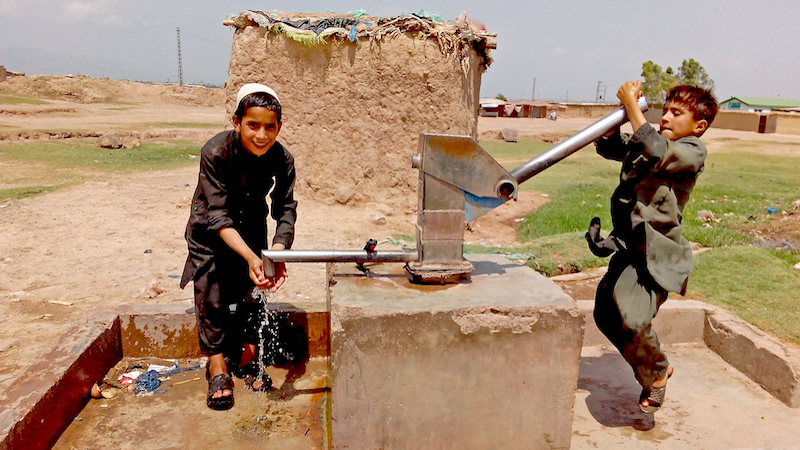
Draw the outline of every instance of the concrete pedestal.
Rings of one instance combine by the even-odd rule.
[[[574,398],[578,374],[584,319],[575,303],[552,282],[529,269],[497,255],[469,255],[475,269],[469,282],[447,286],[422,286],[410,284],[400,264],[374,266],[372,276],[366,276],[349,264],[331,268],[329,294],[331,321],[332,447],[339,449],[501,448],[506,449],[566,449],[570,446]]]

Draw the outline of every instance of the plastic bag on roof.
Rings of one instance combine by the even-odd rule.
[[[443,17],[439,15],[426,12],[423,8],[415,15],[422,17],[430,19],[434,21],[435,22],[444,22],[444,21]]]
[[[369,14],[366,10],[362,9],[361,9],[353,11],[349,11],[348,14],[353,15],[355,19],[359,19],[359,17],[364,16],[368,16]]]

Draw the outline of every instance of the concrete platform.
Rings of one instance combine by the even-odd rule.
[[[468,283],[443,286],[412,286],[400,266],[377,265],[368,277],[348,266],[340,266],[331,277],[330,298],[331,330],[331,395],[332,441],[334,448],[368,449],[475,448],[529,449],[569,447],[573,406],[584,320],[574,301],[548,279],[499,255],[468,255],[475,269]]]

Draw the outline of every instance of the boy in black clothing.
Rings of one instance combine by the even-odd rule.
[[[236,110],[232,119],[234,130],[219,133],[207,142],[201,152],[199,180],[192,202],[191,213],[186,230],[189,253],[181,282],[182,288],[193,280],[200,348],[209,358],[207,373],[209,384],[207,403],[211,409],[228,409],[233,406],[233,381],[229,372],[237,370],[247,377],[246,384],[254,389],[269,389],[272,381],[254,364],[256,335],[246,335],[240,304],[254,287],[275,292],[287,278],[285,264],[277,263],[275,277],[265,278],[260,251],[267,247],[267,195],[272,187],[272,216],[276,221],[276,230],[271,248],[275,250],[289,249],[293,243],[297,204],[293,196],[295,173],[293,157],[276,139],[281,127],[281,105],[276,92],[262,84],[246,84],[238,92]],[[235,367],[228,367],[229,361],[238,361]]]
[[[658,133],[648,124],[637,104],[641,93],[641,81],[624,83],[617,95],[626,109],[634,134],[623,136],[618,130],[596,142],[597,152],[605,158],[622,162],[619,185],[612,196],[611,212],[614,229],[606,240],[600,237],[600,218],[592,219],[586,238],[592,253],[604,257],[614,253],[607,272],[597,288],[594,318],[599,328],[619,350],[633,369],[637,380],[643,388],[638,405],[643,412],[652,413],[658,410],[664,401],[667,379],[672,375],[673,369],[660,347],[657,335],[652,329],[651,322],[670,291],[685,294],[689,275],[694,267],[690,243],[682,236],[684,207],[704,166],[707,151],[699,138],[712,122],[717,111],[717,103],[710,91],[692,86],[677,86],[668,92]]]

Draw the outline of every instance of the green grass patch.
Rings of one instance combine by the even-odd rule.
[[[11,143],[0,146],[0,159],[44,164],[59,168],[84,169],[120,172],[125,172],[169,169],[197,162],[191,157],[199,155],[200,146],[186,141],[172,141],[168,143],[145,143],[139,148],[114,150],[101,148],[86,140],[75,141],[22,143]]]
[[[525,261],[526,265],[548,276],[552,276],[586,270],[606,265],[609,260],[596,257],[587,250],[585,238],[582,233],[563,233],[563,234],[541,237],[523,246],[517,247],[492,247],[477,245],[464,245],[465,253],[479,253],[502,254],[510,259]]]
[[[392,238],[398,241],[402,241],[408,243],[415,243],[416,239],[413,235],[401,233],[396,233],[392,235]]]
[[[537,139],[523,137],[516,143],[508,143],[503,141],[491,140],[481,141],[479,145],[497,160],[501,162],[505,160],[515,160],[526,161],[536,155],[540,154],[553,146],[553,144],[549,144]]]
[[[705,301],[725,308],[750,323],[783,339],[787,339],[800,344],[800,304],[797,300],[797,293],[800,289],[800,276],[784,257],[777,256],[775,251],[748,246],[731,246],[711,250],[697,255],[695,262],[695,270],[690,280],[690,290],[702,292]],[[795,254],[790,260],[797,259]]]
[[[14,105],[17,104],[47,104],[48,102],[39,99],[13,96],[4,95],[0,95],[0,104]]]
[[[800,171],[793,169],[800,162],[800,158],[765,154],[752,152],[728,152],[709,155],[706,162],[706,169],[699,179],[691,200],[684,210],[685,229],[684,234],[687,238],[706,246],[717,247],[727,245],[739,245],[752,242],[752,238],[741,232],[746,230],[769,214],[769,208],[784,209],[791,208],[791,202],[800,197]],[[696,215],[699,210],[711,210],[721,222],[713,225],[712,229],[705,228]],[[764,144],[745,141],[731,141],[725,145],[739,147],[748,144],[752,150]]]
[[[528,266],[548,276],[553,276],[565,273],[577,272],[607,265],[608,259],[595,257],[588,249],[583,233],[570,232],[538,238],[524,247],[526,251],[536,256],[526,261]]]
[[[197,165],[201,144],[188,141],[169,141],[161,143],[149,142],[138,148],[113,150],[100,148],[94,145],[93,140],[85,139],[5,143],[0,145],[0,161],[12,163],[13,169],[0,174],[0,183],[13,187],[0,189],[0,200],[17,199],[45,193],[80,182],[90,177],[96,180],[105,178],[112,174],[171,169],[188,165]]]
[[[4,201],[9,200],[14,200],[46,193],[74,184],[75,183],[67,183],[63,184],[50,186],[28,186],[4,189],[0,189],[0,200]]]

